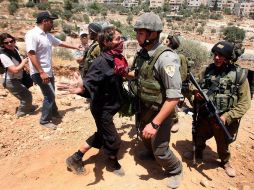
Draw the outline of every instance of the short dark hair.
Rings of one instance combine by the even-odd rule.
[[[0,45],[2,48],[4,44],[4,40],[8,38],[10,38],[14,40],[15,43],[16,41],[16,39],[11,35],[7,33],[1,33],[0,36]]]
[[[50,15],[48,11],[46,11],[38,13],[36,22],[37,24],[42,23],[43,20],[53,20],[58,18],[58,17],[54,15]]]
[[[107,42],[111,42],[113,39],[114,34],[116,30],[117,29],[111,28],[110,29],[104,30],[105,31],[99,33],[98,38],[98,42],[101,49],[101,51],[105,51],[109,49],[105,46],[104,42],[106,41]]]

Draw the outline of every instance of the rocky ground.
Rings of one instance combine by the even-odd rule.
[[[54,131],[44,128],[39,125],[40,111],[43,98],[37,85],[30,89],[34,98],[33,103],[39,105],[39,107],[34,114],[20,118],[15,118],[15,108],[18,104],[18,100],[2,88],[0,90],[0,161],[0,183],[1,189],[16,190],[45,189],[44,190],[58,189],[61,190],[73,189],[83,189],[100,190],[115,189],[119,190],[132,189],[144,190],[157,189],[167,189],[167,181],[160,167],[153,161],[142,161],[137,158],[137,152],[144,147],[136,139],[134,123],[134,118],[119,118],[117,114],[114,120],[118,131],[123,142],[120,153],[120,161],[126,173],[125,177],[119,177],[106,170],[104,161],[106,159],[102,152],[92,148],[84,157],[85,165],[88,172],[85,175],[77,176],[66,170],[65,159],[71,154],[78,149],[80,143],[83,141],[95,131],[95,124],[90,113],[88,105],[83,98],[76,95],[64,95],[58,92],[56,99],[60,112],[63,116],[62,120],[55,120],[59,127]],[[252,100],[252,106],[242,120],[237,139],[231,146],[232,154],[232,163],[235,167],[237,171],[237,177],[233,178],[229,178],[225,173],[223,169],[218,166],[215,139],[209,140],[204,159],[205,163],[194,167],[191,163],[183,157],[184,152],[192,149],[191,140],[191,116],[183,112],[180,113],[180,117],[181,127],[179,132],[172,135],[170,146],[176,155],[182,160],[184,169],[184,178],[179,190],[208,189],[233,190],[247,190],[254,189],[254,179],[253,175],[254,165],[253,159],[254,147],[254,134],[252,130],[254,123],[254,100]],[[67,75],[66,69],[55,73]],[[57,82],[64,79],[59,76]]]

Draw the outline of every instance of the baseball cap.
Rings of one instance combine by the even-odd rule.
[[[82,36],[88,35],[88,31],[81,31],[79,34],[80,38]]]
[[[40,23],[45,19],[49,19],[53,20],[59,18],[56,16],[50,15],[49,12],[45,11],[46,12],[42,12],[38,13],[36,23]]]

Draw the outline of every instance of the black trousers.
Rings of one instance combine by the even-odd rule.
[[[113,118],[114,114],[104,111],[103,111],[99,113],[97,112],[92,112],[93,117],[94,117],[97,129],[97,131],[91,136],[86,140],[87,144],[92,147],[99,149],[103,148],[104,149],[106,154],[110,156],[116,156],[120,148],[121,141],[120,137],[117,132],[117,131],[113,122]]]

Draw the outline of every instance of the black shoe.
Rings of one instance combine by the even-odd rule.
[[[62,114],[61,116],[59,112],[55,112],[57,113],[53,113],[52,116],[54,118],[61,119],[62,118]]]
[[[82,159],[77,159],[75,155],[75,154],[71,156],[66,159],[67,169],[78,175],[81,175],[85,173],[85,169],[82,162]]]
[[[124,176],[125,174],[124,170],[122,168],[117,159],[114,159],[108,158],[107,166],[106,166],[108,171],[112,172],[116,175],[119,176]]]
[[[147,150],[143,150],[139,152],[138,153],[138,158],[141,160],[145,160],[143,161],[148,160],[155,160],[154,154],[151,152]]]

